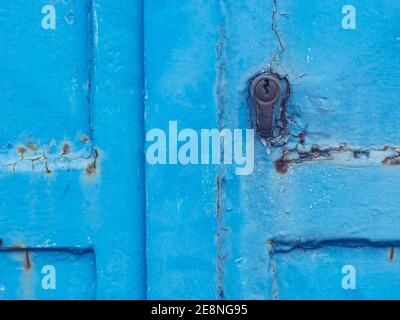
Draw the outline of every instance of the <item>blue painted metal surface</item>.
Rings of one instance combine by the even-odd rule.
[[[150,298],[229,298],[233,299],[314,298],[400,298],[392,283],[398,281],[396,254],[399,236],[398,221],[399,178],[398,163],[398,116],[399,38],[398,1],[389,0],[376,3],[355,0],[350,3],[356,11],[356,29],[347,29],[346,24],[348,12],[343,1],[274,1],[260,0],[238,1],[220,1],[150,2],[145,5],[146,101],[146,127],[166,128],[169,120],[177,120],[180,128],[247,128],[253,125],[249,100],[249,81],[257,73],[271,69],[289,81],[290,100],[281,107],[286,115],[288,134],[279,140],[281,146],[271,146],[256,138],[254,174],[247,176],[237,176],[231,166],[148,166],[146,171],[148,264],[148,293]],[[354,267],[357,286],[349,288],[342,284],[347,275],[342,269],[346,264]],[[325,242],[334,242],[335,246],[319,246]],[[280,253],[282,242],[287,249]]]
[[[146,170],[147,256],[148,298],[216,298],[216,273],[215,258],[217,253],[215,212],[216,208],[215,190],[217,173],[214,166],[147,165]],[[215,46],[221,38],[216,29],[220,18],[218,2],[188,1],[184,5],[177,1],[166,2],[150,1],[145,3],[145,57],[146,101],[145,112],[146,131],[156,127],[168,131],[169,120],[177,121],[178,129],[189,128],[199,129],[217,126],[216,98],[214,92],[216,84],[216,72]]]
[[[1,177],[0,234],[2,246],[0,267],[3,274],[11,272],[9,277],[0,279],[0,298],[95,298],[99,299],[110,298],[128,299],[145,297],[143,141],[142,74],[142,7],[140,1],[67,0],[35,1],[5,0],[0,3],[0,101],[2,108],[0,119],[0,173]],[[47,274],[41,274],[42,265],[53,265],[56,271],[56,288],[43,287],[40,280]],[[15,248],[24,248],[32,256],[29,266],[11,252]],[[75,250],[82,250],[91,254],[74,254]]]
[[[96,281],[95,258],[93,252],[89,250],[84,251],[75,249],[75,251],[47,249],[32,249],[28,251],[20,249],[20,250],[4,250],[0,252],[2,275],[0,281],[0,299],[14,299],[17,297],[25,299],[39,299],[43,300],[56,299],[96,299]],[[50,273],[54,273],[54,279],[49,279]]]
[[[0,5],[0,152],[0,299],[107,299],[193,299],[400,298],[396,284],[400,279],[397,254],[400,237],[398,227],[398,189],[400,156],[397,119],[400,32],[399,1],[389,0],[378,2],[353,0],[348,8],[343,1],[291,0],[204,1],[76,0],[3,0]],[[254,171],[238,176],[235,167],[222,164],[145,164],[145,155],[151,143],[145,134],[156,128],[171,134],[171,128],[184,129],[245,129],[255,127],[249,90],[252,77],[265,70],[281,76],[282,94],[275,120],[285,132],[272,143],[256,137]],[[167,145],[168,155],[174,151],[172,140]]]

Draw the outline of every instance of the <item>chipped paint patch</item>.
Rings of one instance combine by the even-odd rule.
[[[347,166],[354,167],[367,166],[375,164],[381,164],[389,166],[395,166],[400,165],[400,158],[399,147],[391,146],[384,146],[380,148],[364,148],[354,147],[343,144],[333,147],[321,148],[317,145],[305,146],[299,144],[296,148],[292,149],[284,148],[280,151],[277,151],[279,156],[275,159],[275,168],[279,173],[284,174],[288,171],[290,165],[300,164],[314,162],[322,162],[329,161],[329,163],[340,166]],[[276,152],[271,153],[276,154]]]
[[[97,151],[92,151],[91,144],[86,139],[80,142],[79,148],[72,148],[72,143],[65,141],[61,144],[57,144],[54,139],[48,144],[39,145],[32,141],[25,143],[8,144],[5,146],[0,146],[0,172],[41,172],[49,175],[55,171],[62,170],[86,170],[89,165],[97,160]]]

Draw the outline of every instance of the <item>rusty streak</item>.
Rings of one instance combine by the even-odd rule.
[[[383,165],[392,166],[396,166],[400,165],[400,159],[398,154],[397,156],[393,156],[387,157],[383,160],[382,159],[382,163]]]
[[[99,154],[97,150],[98,149],[94,149],[94,160],[87,165],[86,170],[86,175],[91,176],[95,174],[97,170],[97,161]]]
[[[389,250],[389,261],[393,261],[395,256],[395,250],[394,246],[391,246]]]
[[[372,152],[383,152],[392,151],[396,154],[390,156],[386,156],[381,162],[381,164],[389,166],[395,166],[400,165],[400,152],[399,147],[395,147],[386,145],[381,148],[368,148],[364,149],[351,147],[344,144],[337,145],[339,146],[325,148],[321,148],[317,145],[311,146],[309,150],[304,151],[298,149],[298,146],[293,149],[282,148],[282,156],[275,160],[275,170],[281,174],[285,174],[288,170],[290,164],[299,164],[314,161],[318,161],[335,160],[334,154],[349,153],[352,159],[362,160],[369,159]]]
[[[32,266],[30,257],[30,253],[29,250],[25,250],[24,269],[25,268],[26,270],[30,270]]]

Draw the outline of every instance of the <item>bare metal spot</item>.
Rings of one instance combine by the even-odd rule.
[[[32,267],[31,259],[30,258],[30,254],[29,250],[25,250],[24,269],[25,268],[26,270],[30,270]]]

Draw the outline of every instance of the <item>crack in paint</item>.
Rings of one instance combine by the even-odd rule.
[[[277,275],[277,269],[275,256],[274,254],[275,250],[274,245],[274,240],[270,240],[266,242],[269,255],[269,269],[272,275],[272,296],[273,300],[279,300],[279,287]]]
[[[216,96],[218,130],[222,130],[224,125],[223,125],[222,121],[225,108],[227,102],[225,89],[226,81],[226,58],[225,47],[227,42],[227,38],[225,32],[227,9],[224,0],[219,1],[220,10],[222,14],[222,20],[219,29],[219,40],[216,46],[216,65],[217,73]],[[224,279],[223,263],[226,257],[224,256],[222,248],[222,242],[223,234],[227,232],[227,230],[224,226],[223,219],[222,196],[222,190],[224,171],[223,166],[219,166],[217,170],[216,185],[216,213],[217,232],[216,236],[217,246],[217,260],[216,264],[217,272],[217,299],[224,299],[224,294],[223,277]],[[223,147],[220,151],[221,160],[224,156]]]
[[[341,157],[348,152],[347,160],[359,160],[353,166],[362,161],[366,163],[376,162],[386,166],[400,166],[400,147],[385,146],[381,148],[364,148],[350,147],[345,143],[333,147],[321,148],[317,145],[313,145],[307,150],[304,148],[300,150],[299,145],[304,147],[307,134],[306,128],[302,128],[298,134],[296,135],[291,132],[291,124],[297,123],[294,112],[289,122],[288,114],[289,112],[288,104],[291,94],[291,86],[288,75],[283,76],[273,70],[281,64],[284,57],[285,49],[281,34],[279,33],[278,22],[278,0],[273,0],[271,29],[277,39],[278,47],[272,56],[268,72],[280,79],[285,85],[285,93],[280,102],[280,115],[274,128],[278,131],[270,141],[261,140],[266,149],[275,148],[282,148],[281,156],[274,161],[277,172],[284,174],[288,171],[290,164],[299,164],[312,161],[328,161],[342,160]],[[299,144],[293,149],[287,148],[288,142],[293,138],[299,138]],[[375,151],[384,153],[373,157],[369,156]],[[389,150],[393,152],[390,155],[385,153]],[[347,162],[341,162],[340,165],[347,165]],[[300,78],[306,75],[302,75]]]
[[[95,143],[94,136],[93,111],[93,102],[94,98],[93,89],[95,77],[95,53],[98,43],[98,25],[97,14],[94,2],[94,0],[91,0],[88,9],[88,17],[89,15],[88,28],[89,32],[88,39],[88,54],[87,87],[88,117],[88,121],[89,139],[91,142],[91,154],[95,157],[95,151],[94,147]]]
[[[268,247],[269,253],[273,255],[280,254],[284,254],[289,253],[295,250],[313,250],[320,249],[326,247],[354,248],[370,247],[379,248],[393,248],[400,247],[400,240],[373,240],[366,238],[339,238],[335,239],[315,240],[303,240],[299,239],[295,240],[269,240],[266,242],[274,244]]]
[[[271,59],[270,65],[270,69],[272,70],[277,59],[277,57],[279,58],[278,62],[278,66],[281,62],[283,58],[285,49],[283,42],[278,30],[277,17],[278,11],[278,7],[277,0],[273,0],[273,7],[271,21],[271,29],[275,35],[279,45],[279,47],[275,53],[273,55]]]
[[[82,149],[76,152],[72,152],[70,143],[64,141],[60,148],[56,148],[56,143],[53,139],[49,145],[38,146],[32,142],[28,142],[26,145],[20,144],[17,148],[10,144],[7,145],[5,154],[0,147],[0,168],[7,168],[14,173],[18,171],[21,172],[33,171],[37,172],[41,171],[51,175],[52,171],[66,169],[66,170],[77,169],[84,169],[91,163],[97,160],[98,154],[97,150],[95,148],[93,153],[85,147],[89,141],[83,138],[81,140],[84,145]]]
[[[217,240],[217,296],[220,300],[224,298],[224,293],[223,280],[224,274],[223,267],[223,263],[226,257],[222,252],[222,240],[223,234],[227,232],[227,229],[223,225],[223,215],[222,217],[223,212],[221,203],[222,183],[222,177],[218,175],[216,181],[216,208],[217,230],[217,236],[216,234]]]

